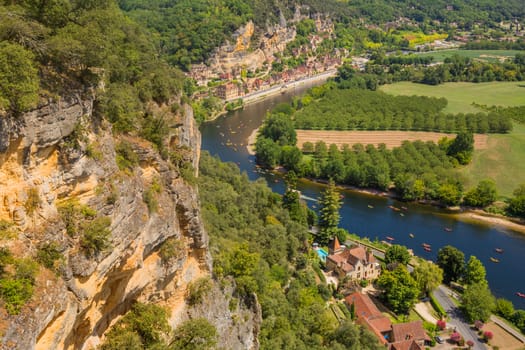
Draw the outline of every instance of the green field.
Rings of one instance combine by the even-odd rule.
[[[514,130],[509,134],[493,134],[489,135],[487,149],[475,151],[472,162],[467,166],[460,170],[466,180],[466,188],[469,189],[477,185],[480,180],[490,178],[496,182],[499,194],[505,196],[509,197],[519,184],[525,183],[525,125],[514,123]]]
[[[466,189],[472,188],[482,179],[491,178],[496,182],[500,196],[511,196],[514,189],[520,184],[525,182],[525,125],[514,123],[514,130],[508,134],[492,134],[488,136],[488,145],[487,149],[475,151],[473,161],[466,167],[462,168],[461,172],[466,180]],[[465,83],[448,83],[436,86],[432,86],[407,82],[381,86],[382,91],[397,95],[421,95],[447,98],[449,103],[445,111],[453,113],[479,112],[478,109],[471,105],[473,101],[479,104],[509,106],[525,105],[525,84],[517,82]]]
[[[425,56],[431,56],[434,58],[434,62],[443,62],[445,58],[455,55],[477,59],[489,62],[500,62],[505,59],[510,57],[514,57],[517,53],[523,53],[523,51],[515,50],[466,50],[457,49],[453,50],[446,50],[424,53],[419,54]]]
[[[381,90],[387,93],[397,95],[420,95],[438,97],[444,97],[448,100],[448,104],[444,111],[448,113],[460,113],[479,112],[480,110],[472,105],[473,101],[478,104],[506,106],[512,106],[525,105],[525,84],[522,82],[501,82],[479,83],[447,83],[435,86],[408,82],[394,83],[396,84],[382,85]]]

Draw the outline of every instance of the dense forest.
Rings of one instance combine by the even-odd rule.
[[[95,107],[98,114],[103,115],[114,124],[116,131],[142,133],[159,118],[147,108],[148,103],[165,104],[180,94],[184,77],[181,72],[165,63],[160,57],[157,41],[142,27],[136,24],[124,15],[113,1],[96,1],[63,1],[43,2],[38,6],[32,2],[21,2],[15,6],[12,1],[3,2],[0,8],[0,111],[14,115],[36,107],[41,101],[51,100],[77,92],[96,91],[97,101]],[[157,131],[144,136],[154,141]]]
[[[377,0],[357,0],[348,3],[351,9],[358,15],[363,17],[372,22],[380,24],[390,21],[394,21],[400,17],[405,17],[426,24],[434,20],[438,21],[444,24],[456,23],[459,28],[471,28],[477,23],[494,24],[506,19],[515,17],[522,18],[525,10],[520,0],[513,0],[502,2],[496,2],[491,0],[475,1],[467,1],[457,2],[452,4],[448,1],[444,0],[423,0],[416,3],[406,0],[399,1]]]
[[[305,11],[339,14],[346,10],[344,5],[336,0],[325,1],[311,0],[295,1],[287,0],[283,1],[267,0],[238,0],[234,1],[222,0],[215,1],[203,0],[186,0],[182,1],[166,0],[147,1],[141,0],[119,0],[119,5],[132,18],[148,27],[159,36],[162,52],[166,55],[169,62],[184,69],[189,69],[191,64],[205,61],[210,55],[214,49],[224,43],[242,25],[251,19],[256,24],[258,31],[264,30],[266,26],[280,23],[282,19],[290,19],[294,13],[297,5],[306,5]]]
[[[349,347],[357,349],[380,349],[381,347],[373,335],[359,326],[347,322],[339,324],[326,306],[326,302],[332,295],[321,277],[317,257],[310,252],[308,246],[308,227],[306,221],[301,222],[290,218],[290,212],[283,208],[281,197],[270,190],[263,180],[251,183],[245,174],[241,174],[234,164],[225,164],[205,153],[201,157],[199,188],[205,222],[211,239],[211,249],[214,260],[214,271],[218,278],[226,282],[230,276],[235,279],[238,298],[249,298],[255,292],[262,308],[263,321],[260,335],[261,349],[344,349]]]
[[[431,36],[433,31],[470,30],[478,26],[496,27],[500,21],[523,17],[524,10],[520,0],[512,0],[501,3],[490,0],[485,0],[482,4],[468,1],[452,5],[444,0],[436,1],[428,0],[420,1],[415,5],[409,1],[399,1],[395,2],[384,0],[367,1],[305,0],[296,1],[254,0],[220,0],[216,1],[202,0],[186,0],[182,1],[166,0],[145,1],[141,0],[119,0],[119,5],[129,16],[153,31],[159,39],[161,50],[171,64],[188,70],[191,64],[205,61],[214,49],[231,37],[234,31],[249,20],[254,20],[260,34],[269,25],[279,23],[284,19],[290,19],[299,5],[304,14],[328,13],[336,20],[335,31],[335,40],[325,44],[357,51],[368,48],[381,47],[390,49],[411,48],[411,43],[398,31],[384,31],[378,28],[364,28],[361,22],[375,23],[382,26],[389,22],[404,20],[400,30],[414,31],[423,36],[427,34]],[[300,39],[290,47],[300,44]]]

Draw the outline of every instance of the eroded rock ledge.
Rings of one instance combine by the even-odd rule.
[[[232,349],[258,349],[257,335],[261,317],[257,301],[247,307],[244,303],[231,312],[228,305],[234,288],[213,288],[213,307],[202,305],[191,309],[185,299],[187,285],[198,278],[211,275],[211,259],[208,249],[208,237],[203,227],[196,190],[182,178],[179,169],[161,158],[149,143],[139,138],[119,136],[116,140],[106,122],[93,117],[94,96],[78,93],[57,102],[51,102],[17,118],[0,118],[0,219],[15,223],[19,231],[18,239],[0,242],[0,246],[7,247],[21,257],[35,256],[37,247],[44,242],[56,242],[65,258],[58,273],[40,267],[33,297],[18,315],[12,316],[0,308],[1,318],[6,321],[0,323],[1,345],[2,349],[89,349],[97,346],[110,326],[129,309],[133,301],[154,302],[169,307],[173,326],[191,317],[204,316],[217,327],[220,337],[219,346]],[[86,255],[79,245],[79,238],[68,235],[57,211],[59,202],[73,198],[111,219],[111,248],[93,256]],[[177,127],[173,132],[172,144],[189,152],[194,169],[198,168],[201,138],[190,107],[185,105]],[[115,145],[123,140],[130,144],[140,163],[127,173],[118,169],[116,158]],[[160,183],[161,191],[156,195],[157,209],[150,211],[142,196],[154,182]],[[40,199],[39,207],[30,214],[24,206],[30,189],[36,190]],[[168,239],[176,240],[179,252],[168,259],[158,252]],[[74,140],[80,124],[84,133],[82,141]],[[240,313],[246,322],[234,322],[233,312]],[[87,147],[97,152],[97,156],[88,156]]]

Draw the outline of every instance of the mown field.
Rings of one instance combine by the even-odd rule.
[[[466,180],[466,188],[474,187],[481,179],[491,178],[496,182],[500,195],[507,196],[511,196],[515,188],[520,184],[525,182],[525,125],[515,123],[513,131],[509,134],[488,134],[487,145],[486,149],[476,150],[472,161],[469,165],[461,169],[461,172],[464,176]]]
[[[323,141],[327,144],[335,144],[339,147],[345,144],[352,145],[357,143],[378,145],[384,143],[388,149],[401,146],[403,141],[414,141],[418,140],[425,141],[433,141],[437,143],[441,138],[445,137],[454,138],[456,134],[451,134],[432,132],[402,131],[346,131],[324,130],[296,130],[297,134],[297,147],[302,148],[303,143],[308,142],[315,143],[319,141]],[[486,149],[488,136],[485,134],[475,134],[475,149]]]
[[[514,57],[517,53],[522,53],[522,51],[516,50],[465,50],[458,49],[454,50],[446,50],[433,52],[423,53],[419,55],[426,56],[431,56],[434,58],[434,62],[443,62],[445,58],[450,57],[454,55],[459,55],[463,57],[467,57],[481,60],[489,62],[501,62],[505,60],[510,57]]]
[[[395,95],[415,95],[435,97],[443,97],[448,100],[448,104],[444,111],[451,113],[472,113],[482,111],[471,104],[474,103],[487,105],[512,106],[525,105],[525,82],[501,82],[479,83],[447,83],[435,86],[406,82],[394,83],[396,84],[382,85],[381,90],[387,93]]]

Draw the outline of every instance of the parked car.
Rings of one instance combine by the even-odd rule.
[[[442,344],[444,342],[443,338],[442,338],[439,336],[435,336],[435,339],[437,343]]]

